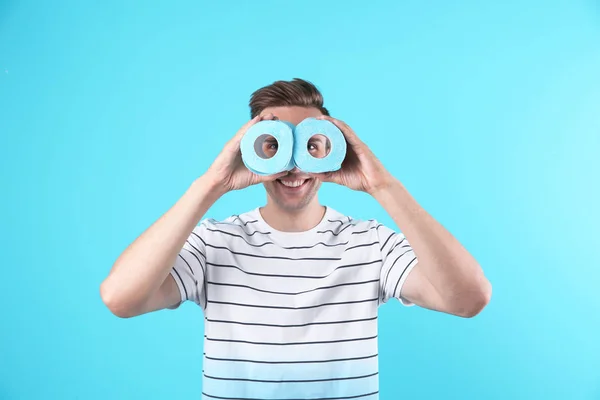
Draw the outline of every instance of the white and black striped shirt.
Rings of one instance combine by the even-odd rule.
[[[322,221],[310,231],[295,233],[277,231],[265,223],[258,208],[238,216],[233,216],[221,222],[206,218],[194,230],[184,245],[171,272],[180,289],[182,301],[193,301],[202,307],[205,317],[203,399],[378,399],[377,315],[379,305],[395,297],[406,305],[412,305],[400,296],[402,285],[418,260],[404,236],[374,221],[354,220],[328,207]]]

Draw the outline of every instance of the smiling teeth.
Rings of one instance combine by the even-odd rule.
[[[306,181],[304,180],[298,180],[294,181],[280,181],[282,184],[288,187],[298,187],[304,183]]]

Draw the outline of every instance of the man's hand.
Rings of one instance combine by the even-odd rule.
[[[264,116],[257,116],[248,122],[238,131],[234,137],[227,142],[223,149],[209,168],[205,175],[213,184],[215,189],[221,194],[234,190],[238,190],[260,183],[274,180],[287,174],[287,171],[277,174],[266,176],[261,176],[253,173],[247,169],[243,162],[240,147],[241,139],[251,126],[263,120],[271,120],[275,118],[272,113]]]
[[[359,191],[363,191],[373,195],[378,191],[390,185],[394,179],[364,142],[361,141],[353,130],[344,122],[328,116],[322,116],[317,119],[328,120],[338,127],[344,135],[348,145],[346,157],[340,170],[319,174],[314,174],[317,178],[325,182],[331,182],[343,185],[351,189]]]

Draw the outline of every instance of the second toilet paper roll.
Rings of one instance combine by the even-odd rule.
[[[346,155],[347,146],[345,138],[343,134],[338,127],[329,121],[312,118],[307,118],[295,127],[294,132],[294,151],[293,156],[295,165],[301,170],[308,173],[320,173],[339,170]],[[316,135],[322,135],[329,140],[328,152],[322,156],[317,156],[308,149],[310,140]],[[321,140],[320,144],[325,145]]]

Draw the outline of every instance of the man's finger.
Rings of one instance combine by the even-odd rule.
[[[334,172],[329,172],[321,173],[309,174],[316,178],[323,182],[340,183],[338,171],[332,171]]]
[[[241,127],[234,137],[235,138],[241,138],[251,126],[257,123],[261,120],[261,117],[262,116],[258,115],[256,116]]]
[[[260,120],[273,120],[277,119],[273,113],[269,113],[262,116],[261,116]]]
[[[331,122],[342,131],[346,140],[349,144],[354,146],[362,144],[362,141],[358,137],[354,131],[348,125],[342,121],[328,116],[323,115],[317,118],[318,119],[326,120]]]
[[[258,115],[253,118],[244,124],[232,138],[226,143],[225,147],[233,152],[237,152],[239,150],[241,141],[242,138],[249,128],[259,122],[265,117],[273,114],[269,114],[265,116]]]

